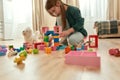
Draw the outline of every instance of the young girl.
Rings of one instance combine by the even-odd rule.
[[[60,34],[61,37],[65,37],[68,38],[69,43],[72,45],[79,44],[84,38],[85,37],[87,36],[87,33],[85,29],[84,28],[84,18],[81,17],[81,15],[80,10],[76,7],[75,7],[65,4],[60,0],[47,0],[46,5],[45,7],[48,12],[51,16],[56,17],[56,25],[58,26],[62,26],[62,30],[64,31]],[[66,41],[64,41],[63,43],[64,45]]]

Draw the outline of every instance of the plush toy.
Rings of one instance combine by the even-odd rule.
[[[29,43],[33,43],[38,41],[40,37],[40,35],[39,31],[37,31],[34,33],[33,33],[31,28],[29,27],[28,27],[24,30],[23,30],[22,34],[23,34],[25,42],[26,44],[26,42]]]

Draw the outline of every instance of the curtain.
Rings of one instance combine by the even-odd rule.
[[[120,0],[108,0],[108,6],[107,15],[107,19],[111,20],[116,19],[120,19]]]
[[[70,5],[72,5],[78,7],[79,7],[79,0],[61,0],[64,2]]]
[[[44,23],[44,15],[43,6],[44,8],[43,4],[43,0],[32,0],[32,5],[33,9],[32,7],[33,13],[32,11],[33,15],[33,29],[34,31],[39,30],[40,30],[40,28]]]
[[[106,17],[107,7],[107,0],[79,0],[79,9],[80,7],[82,17],[85,19],[84,27],[85,27],[89,35],[90,34],[94,34],[96,32],[93,30],[94,24],[94,22],[98,20],[106,20],[107,16]]]
[[[92,19],[96,19],[97,21],[97,19],[101,20],[102,19],[106,19],[107,5],[107,0],[79,0],[79,4],[81,11],[81,12],[83,16],[84,17],[91,20]]]
[[[11,28],[13,32],[12,33],[13,38],[15,39],[19,39],[23,38],[22,31],[27,27],[32,27],[32,0],[11,0],[12,2],[13,12],[12,13],[14,14],[10,15],[13,17],[13,26]]]

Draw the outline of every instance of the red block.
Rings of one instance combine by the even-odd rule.
[[[44,42],[40,42],[38,43],[34,43],[34,48],[38,49],[37,48],[37,46],[40,45],[44,45]]]
[[[116,55],[120,54],[119,51],[119,49],[117,48],[115,49],[110,49],[109,52],[110,55]]]

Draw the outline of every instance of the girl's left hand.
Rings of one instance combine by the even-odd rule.
[[[71,33],[67,30],[65,31],[63,31],[60,35],[60,37],[65,37],[69,35]]]

